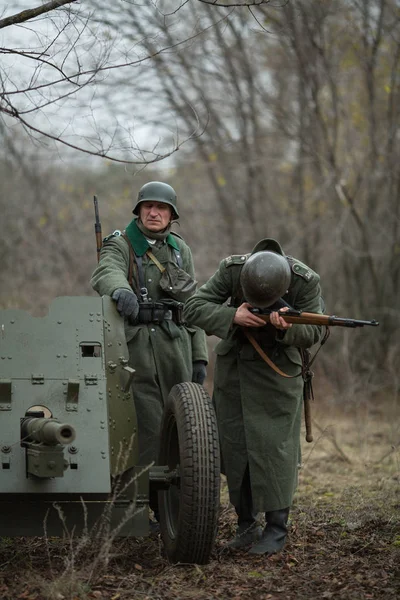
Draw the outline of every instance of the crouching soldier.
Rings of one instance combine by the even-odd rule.
[[[321,336],[321,327],[313,325],[291,324],[284,320],[285,304],[302,311],[323,313],[318,274],[296,259],[285,255],[280,245],[273,239],[264,239],[258,243],[250,254],[234,256],[222,260],[217,271],[185,304],[184,317],[188,323],[203,328],[207,334],[222,338],[216,348],[216,360],[214,380],[214,398],[217,414],[224,471],[227,477],[230,499],[237,513],[236,537],[227,545],[233,548],[249,548],[251,554],[270,554],[280,551],[285,544],[289,511],[297,484],[300,455],[300,436],[303,390],[301,351],[317,343]],[[254,307],[271,307],[268,323],[250,310]],[[265,513],[265,529],[261,528],[257,518],[258,513]]]

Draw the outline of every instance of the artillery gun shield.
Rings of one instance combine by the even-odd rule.
[[[184,382],[172,387],[164,411],[161,435],[159,464],[154,467],[139,464],[138,426],[134,401],[134,375],[124,331],[124,323],[110,297],[82,297],[59,297],[52,302],[46,317],[34,317],[22,310],[0,310],[0,536],[42,536],[61,536],[67,531],[103,536],[118,530],[116,535],[141,537],[149,533],[149,492],[158,491],[160,507],[160,525],[166,553],[171,562],[207,563],[216,537],[219,506],[220,469],[217,424],[212,403],[205,389],[197,384]]]
[[[15,536],[43,535],[45,517],[47,534],[61,535],[65,526],[78,534],[83,529],[90,528],[100,519],[107,507],[113,523],[123,518],[127,509],[135,502],[136,511],[121,535],[146,535],[148,531],[148,474],[136,475],[138,444],[136,436],[136,416],[130,383],[134,371],[128,365],[128,353],[123,323],[110,297],[82,297],[56,297],[45,317],[35,317],[22,310],[8,309],[0,312],[0,535]],[[135,486],[125,486],[125,494],[115,497],[115,480],[120,477],[135,479]],[[66,522],[61,522],[54,503],[61,507]]]

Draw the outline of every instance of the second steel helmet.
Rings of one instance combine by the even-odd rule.
[[[287,292],[291,279],[291,271],[287,259],[283,256],[275,252],[267,251],[259,251],[251,255],[243,266],[240,276],[240,282],[246,301],[250,303],[253,307],[261,308],[265,308],[270,306]]]
[[[177,196],[175,190],[167,183],[156,181],[151,181],[142,186],[138,193],[137,202],[132,212],[137,216],[139,213],[139,204],[144,201],[152,201],[165,203],[171,206],[174,219],[179,219],[179,214],[177,208]]]

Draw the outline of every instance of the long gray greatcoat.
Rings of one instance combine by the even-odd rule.
[[[302,377],[287,379],[281,376],[265,363],[233,321],[237,308],[244,301],[239,280],[242,267],[249,255],[227,257],[221,262],[217,271],[186,303],[184,313],[187,322],[221,338],[215,350],[217,354],[214,383],[214,398],[219,426],[222,456],[232,504],[238,507],[241,482],[248,462],[254,510],[258,512],[267,512],[290,507],[297,484],[298,467],[300,460],[300,436],[303,383]],[[253,328],[252,333],[266,353],[281,370],[290,375],[299,374],[301,367],[301,360],[298,348],[309,348],[321,338],[321,327],[308,325],[293,325],[284,335],[269,324],[260,329]],[[283,297],[293,308],[310,312],[322,312],[319,279],[319,275],[299,261],[288,257],[291,270],[291,282],[287,294]],[[276,240],[265,239],[258,243],[252,253],[261,250],[272,250],[284,254]],[[232,306],[226,303],[230,297]]]
[[[204,332],[195,327],[178,326],[173,321],[165,321],[160,324],[153,323],[132,325],[125,321],[125,330],[130,356],[130,364],[135,370],[132,388],[138,420],[139,437],[140,465],[147,465],[158,458],[159,431],[164,403],[171,389],[175,384],[192,380],[192,362],[199,360],[208,361],[206,341]],[[94,289],[101,295],[112,295],[117,288],[131,289],[128,280],[129,256],[129,245],[121,235],[115,234],[105,238],[101,252],[99,263],[92,276],[91,283]],[[161,272],[154,262],[145,254],[150,245],[133,220],[126,230],[136,253],[142,257],[144,279],[148,292],[148,299],[155,302],[168,296],[160,287]],[[182,259],[182,269],[194,278],[194,266],[190,248],[180,236],[171,233],[160,247],[151,246],[151,251],[165,268],[169,262],[176,264],[174,249],[178,248]],[[136,292],[139,288],[136,268],[133,272],[133,287]],[[181,299],[175,295],[176,301]]]

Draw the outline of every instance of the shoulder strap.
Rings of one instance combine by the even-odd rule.
[[[141,299],[142,296],[141,291],[144,287],[144,281],[141,257],[139,257],[135,254],[131,243],[128,237],[125,232],[121,234],[128,244],[129,252],[128,279],[129,284],[135,292]],[[138,282],[134,282],[133,273],[136,269],[137,281]],[[143,286],[142,283],[142,279],[143,281]]]
[[[133,271],[135,262],[134,259],[134,253],[131,242],[125,232],[124,233],[123,231],[122,236],[124,238],[128,245],[129,251],[129,255],[128,276],[128,282],[132,288],[133,286]]]
[[[165,270],[165,269],[158,260],[150,249],[149,248],[146,252],[146,253],[149,257],[156,265],[159,269],[162,274]],[[182,268],[182,258],[180,252],[178,251],[174,248],[172,248],[172,249],[174,253],[177,265],[180,268]]]
[[[165,270],[165,269],[161,263],[158,260],[150,249],[149,248],[146,252],[147,256],[154,262],[162,274]]]

